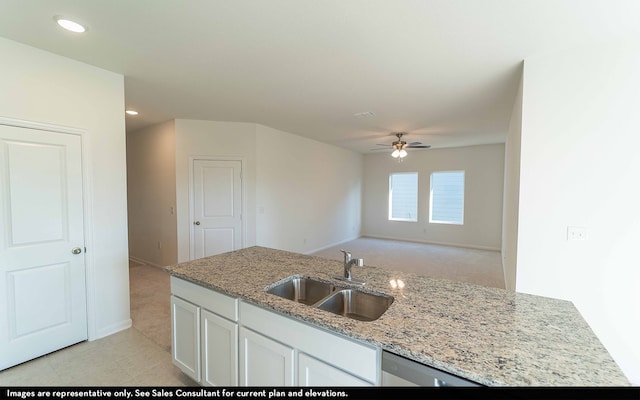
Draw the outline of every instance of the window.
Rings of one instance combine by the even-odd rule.
[[[444,171],[442,172],[432,172],[431,177],[430,200],[430,208],[429,223],[463,224],[464,204],[464,171]]]
[[[417,193],[418,183],[418,172],[413,173],[398,173],[390,175],[389,184],[389,220],[402,221],[417,221],[417,211],[418,197]]]

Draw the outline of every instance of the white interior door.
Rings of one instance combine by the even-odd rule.
[[[193,218],[194,258],[196,259],[239,249],[242,247],[242,206],[241,161],[197,160],[193,160]]]
[[[86,292],[84,250],[81,138],[77,135],[0,125],[0,366],[0,370],[87,339]]]

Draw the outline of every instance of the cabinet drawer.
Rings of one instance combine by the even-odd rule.
[[[176,277],[171,276],[171,294],[198,305],[203,308],[211,311],[219,315],[232,321],[238,321],[238,300],[232,297],[192,283]]]
[[[381,359],[381,351],[377,348],[327,331],[268,310],[241,301],[239,306],[241,324],[309,355],[374,384],[378,384]]]

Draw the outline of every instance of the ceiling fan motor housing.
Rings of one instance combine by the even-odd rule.
[[[395,148],[399,150],[401,150],[406,144],[406,142],[401,139],[404,134],[404,133],[399,132],[395,134],[398,138],[398,140],[393,142],[392,145]]]

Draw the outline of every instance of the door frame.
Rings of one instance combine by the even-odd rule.
[[[247,192],[245,175],[246,159],[245,157],[224,156],[189,156],[189,180],[188,184],[189,190],[188,194],[189,208],[189,260],[193,260],[195,256],[195,245],[194,230],[192,224],[194,220],[194,188],[193,184],[194,172],[194,163],[196,160],[213,161],[238,161],[241,165],[241,205],[242,221],[241,244],[242,248],[246,248],[247,214]]]
[[[87,130],[79,128],[41,122],[11,118],[0,116],[0,125],[39,130],[79,136],[81,140],[81,157],[82,161],[81,166],[83,198],[83,217],[84,239],[85,252],[83,252],[85,271],[86,308],[87,316],[87,335],[88,341],[98,339],[96,325],[96,303],[95,299],[96,285],[95,263],[93,257],[93,213],[93,189],[92,170],[91,166],[92,156],[90,150],[90,140],[91,136]],[[85,249],[89,249],[88,253]]]

